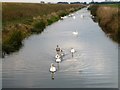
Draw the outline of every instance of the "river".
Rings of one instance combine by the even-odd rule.
[[[74,13],[74,14],[76,18],[74,20],[73,17],[69,17],[63,20],[59,20],[59,21],[51,25],[46,27],[44,31],[40,34],[36,35],[33,35],[23,41],[23,46],[19,51],[7,56],[3,59],[2,66],[3,70],[2,72],[3,74],[2,78],[3,88],[117,88],[118,86],[118,44],[114,42],[108,37],[106,35],[101,29],[98,24],[98,23],[93,22],[93,21],[90,16],[90,12],[85,8],[84,8],[80,10]],[[57,68],[57,63],[56,65],[54,56],[55,58],[56,53],[55,49],[57,45],[64,51],[65,55],[63,58],[63,60],[59,65],[59,71],[58,69],[54,76],[54,80],[51,79],[51,73],[49,72],[50,64],[54,63]],[[77,51],[74,53],[74,57],[72,58],[70,51],[72,47]],[[71,32],[78,31],[78,36],[74,36]],[[80,15],[84,15],[83,19]]]

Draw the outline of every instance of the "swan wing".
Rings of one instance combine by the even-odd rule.
[[[56,68],[55,67],[51,67],[50,70],[51,72],[55,72],[56,70]]]
[[[61,62],[61,59],[57,58],[59,59],[56,59],[56,62]]]

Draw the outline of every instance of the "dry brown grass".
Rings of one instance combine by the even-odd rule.
[[[99,20],[100,26],[102,26],[103,30],[106,32],[111,34],[111,37],[115,40],[119,40],[117,39],[118,37],[117,38],[118,33],[118,29],[119,31],[118,26],[118,8],[110,7],[106,6],[102,6],[100,7],[99,7],[97,11],[97,15]]]
[[[91,7],[98,8],[94,11],[90,11],[93,12],[96,16],[99,24],[103,30],[104,31],[108,34],[109,34],[112,39],[120,43],[120,32],[119,34],[120,30],[120,21],[119,23],[120,19],[120,8],[119,7],[115,7],[107,5],[101,5],[97,6],[93,6]]]
[[[78,6],[78,8],[82,6],[80,5],[66,5],[50,4],[37,4],[33,3],[35,4],[25,3],[2,3],[3,13],[2,11],[3,15],[3,22],[4,24],[8,22],[12,23],[13,22],[20,22],[24,21],[23,22],[28,19],[32,19],[34,17],[47,15],[55,12],[55,13],[59,11],[66,11],[66,12],[71,9],[77,8]]]

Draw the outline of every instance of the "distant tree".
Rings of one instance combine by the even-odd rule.
[[[67,2],[57,2],[57,4],[70,4]]]
[[[80,2],[70,2],[70,4],[80,4]]]
[[[85,2],[83,2],[83,4],[88,4]]]
[[[40,1],[41,5],[42,4],[46,3],[44,1]]]

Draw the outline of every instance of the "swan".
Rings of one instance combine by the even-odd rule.
[[[81,18],[85,17],[83,16],[85,15],[81,15]]]
[[[67,16],[71,17],[71,13],[70,15]]]
[[[63,20],[63,17],[61,17],[61,20]]]
[[[74,14],[70,14],[73,16],[74,16]]]
[[[51,73],[53,73],[57,71],[56,68],[53,63],[51,63],[50,70]]]
[[[65,55],[62,49],[61,52],[61,57]]]
[[[71,17],[75,15],[74,14],[70,14],[67,16]]]
[[[62,17],[65,19],[68,17],[66,16]]]
[[[78,35],[78,32],[76,31],[71,33],[73,33],[73,35]]]
[[[65,56],[65,54],[63,53],[61,53],[61,56]]]
[[[95,18],[92,14],[91,16],[90,14],[91,18]]]
[[[60,63],[61,61],[60,57],[59,59],[58,57],[56,60],[57,63]]]
[[[66,19],[68,17],[66,16],[62,17],[61,16],[61,20]]]
[[[75,49],[73,48],[71,48],[71,53],[74,53],[75,51]]]
[[[56,50],[57,54],[59,54],[61,49],[60,49],[58,45],[57,46]]]
[[[77,17],[73,16],[73,20],[74,19]]]
[[[75,51],[75,49],[71,48],[72,58],[73,56],[73,55]]]
[[[58,54],[57,53],[55,57],[56,59],[61,57],[60,56],[59,54]]]

